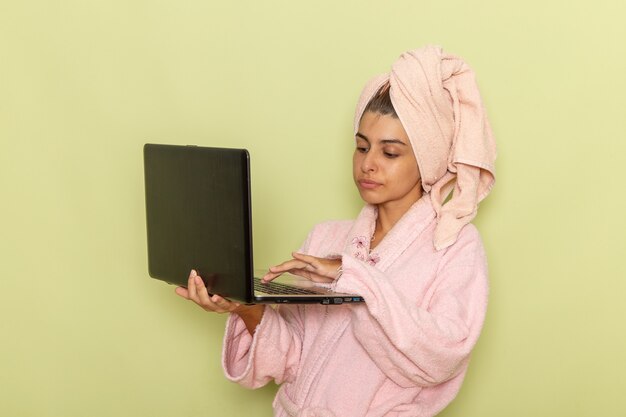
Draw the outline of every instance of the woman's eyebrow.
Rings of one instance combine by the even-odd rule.
[[[368,138],[366,136],[359,132],[357,132],[355,136],[361,138],[369,143],[370,142]]]
[[[406,147],[406,143],[398,139],[391,138],[389,139],[385,139],[381,140],[381,143],[386,144],[398,144],[405,145]]]
[[[388,138],[390,139],[382,139],[380,142],[383,144],[399,144],[407,146],[405,145],[407,144],[398,139],[392,138]],[[368,137],[363,134],[359,132],[357,132],[355,136],[359,137],[361,138],[369,143],[371,143],[371,142]]]

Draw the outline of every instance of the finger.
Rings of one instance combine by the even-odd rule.
[[[270,273],[272,272],[268,272],[262,277],[261,278],[261,283],[268,283],[280,275],[282,274]]]
[[[305,261],[295,259],[291,259],[291,260],[286,261],[278,265],[270,267],[270,271],[275,272],[283,272],[287,271],[291,269],[300,268],[304,268],[304,267],[309,264]]]
[[[302,254],[301,253],[293,252],[292,255],[295,259],[306,263],[311,266],[307,269],[311,271],[317,271],[323,268],[323,264],[322,259],[314,256]]]
[[[303,272],[302,271],[310,272],[306,270],[308,269],[302,268],[296,268],[294,269],[289,269],[284,271],[272,272],[271,270],[266,273],[261,279],[262,284],[263,283],[267,283],[275,279],[284,273],[287,272],[294,274],[296,270],[297,271]]]
[[[199,303],[198,295],[197,294],[196,283],[195,278],[198,276],[192,272],[193,273],[189,276],[187,289],[188,295],[188,299],[189,299],[197,303]]]
[[[334,281],[333,279],[323,275],[317,274],[317,273],[306,270],[292,270],[291,273],[298,276],[302,277],[314,282],[323,283],[331,283]]]
[[[296,252],[293,252],[292,255],[293,258],[303,261],[315,266],[320,264],[319,259],[319,258],[313,256],[300,253]]]
[[[272,272],[270,269],[261,279],[261,281],[265,283],[269,282],[281,275],[287,271]]]
[[[199,302],[200,306],[204,307],[211,305],[210,297],[207,289],[202,280],[199,276],[195,276],[196,292]]]
[[[189,296],[188,291],[186,288],[182,287],[176,287],[175,292],[175,293],[181,297],[186,299],[189,300]]]
[[[221,311],[218,312],[229,312],[235,309],[236,308],[234,304],[235,304],[218,295],[212,295],[211,300]]]
[[[296,260],[290,260],[276,266],[270,267],[269,271],[262,277],[262,282],[268,282],[274,279],[280,275],[285,272],[292,271],[298,269],[304,269],[308,266],[310,269],[310,265],[305,262],[300,261]]]
[[[209,295],[208,299],[204,300],[203,302],[198,304],[200,307],[206,311],[210,312],[221,313],[223,312],[221,308],[215,303],[213,302],[211,297]]]
[[[312,272],[307,270],[308,269],[294,269],[290,271],[291,274],[305,278],[310,280],[311,278]]]
[[[175,289],[175,293],[180,296],[188,300],[190,299],[189,296],[189,292],[187,288],[180,286]],[[189,275],[188,280],[192,278],[193,276],[198,275],[196,271],[192,269]]]

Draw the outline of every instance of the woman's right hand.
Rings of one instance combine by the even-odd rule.
[[[228,300],[216,294],[210,296],[203,280],[193,269],[189,275],[187,288],[179,287],[175,289],[176,294],[185,299],[192,301],[206,311],[220,313],[236,313],[243,319],[251,335],[260,322],[264,311],[264,305],[243,305],[237,302]]]

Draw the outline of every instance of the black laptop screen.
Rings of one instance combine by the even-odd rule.
[[[247,291],[240,286],[251,269],[251,241],[249,199],[249,156],[246,150],[183,146],[146,144],[144,148],[144,158],[149,272],[152,277],[179,285],[186,285],[190,269],[196,269],[206,282],[211,292],[239,298]]]

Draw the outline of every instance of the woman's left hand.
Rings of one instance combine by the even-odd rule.
[[[342,262],[340,258],[320,258],[295,252],[292,253],[293,259],[284,262],[276,266],[271,267],[268,272],[263,277],[261,281],[268,282],[274,279],[283,273],[288,272],[308,279],[315,282],[330,283],[339,278]]]

